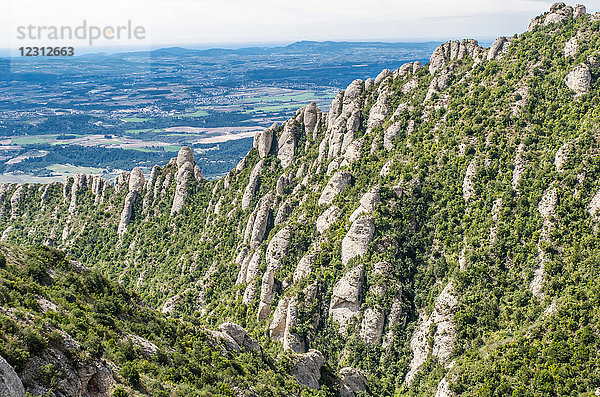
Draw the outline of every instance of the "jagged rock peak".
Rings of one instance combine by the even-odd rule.
[[[137,191],[143,187],[145,183],[145,179],[144,175],[142,171],[139,167],[135,167],[130,174],[129,181],[129,190],[130,192],[135,191]]]
[[[276,122],[270,127],[263,131],[259,131],[255,134],[254,139],[253,147],[257,149],[260,159],[264,158],[268,155],[271,150],[272,143],[273,141],[274,133],[278,126]]]
[[[574,7],[568,6],[562,2],[558,2],[551,5],[549,12],[533,18],[529,24],[528,29],[529,32],[533,31],[537,25],[546,26],[553,23],[559,23],[565,20],[573,18],[578,18],[586,14],[586,7],[582,5],[577,5]]]
[[[429,70],[432,75],[443,68],[449,61],[463,59],[470,57],[476,61],[480,61],[485,52],[485,49],[479,45],[477,41],[473,39],[465,39],[461,42],[457,41],[450,41],[443,44],[436,48],[431,56]]]
[[[193,164],[194,164],[194,156],[193,151],[190,147],[186,146],[183,146],[178,153],[178,154],[176,162],[178,168],[180,168],[184,163],[189,162]]]

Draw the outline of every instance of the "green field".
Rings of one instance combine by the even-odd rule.
[[[201,109],[196,109],[194,112],[190,113],[183,114],[181,115],[177,115],[180,117],[205,117],[209,115],[210,114],[206,111]]]
[[[102,168],[91,167],[75,166],[68,164],[55,164],[45,167],[51,171],[56,173],[65,174],[73,174],[77,173],[92,174],[99,174],[105,172],[106,170]]]
[[[23,137],[18,137],[14,138],[11,140],[11,144],[16,145],[28,145],[43,144],[47,143],[50,136],[21,136]]]

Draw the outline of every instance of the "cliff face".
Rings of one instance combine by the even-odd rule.
[[[69,179],[66,184],[3,186],[0,190],[2,241],[54,244],[138,292],[152,305],[174,315],[190,314],[211,325],[231,321],[267,336],[292,357],[290,365],[298,381],[313,389],[323,384],[320,368],[330,372],[342,394],[410,392],[443,395],[477,391],[488,374],[497,374],[490,357],[500,361],[515,353],[520,345],[547,346],[540,329],[547,329],[572,304],[579,305],[584,298],[565,286],[586,290],[584,279],[599,277],[595,248],[582,250],[580,242],[596,247],[599,185],[598,150],[597,78],[600,71],[600,49],[596,47],[600,16],[585,14],[585,8],[556,3],[547,14],[534,18],[526,34],[498,38],[488,50],[473,40],[451,41],[437,48],[426,67],[412,62],[395,71],[384,70],[375,80],[355,81],[335,97],[327,114],[313,104],[300,108],[291,119],[257,134],[254,146],[237,167],[219,181],[204,181],[188,147],[166,166],[155,168],[147,182],[136,170],[119,178],[113,187],[86,175]],[[535,387],[536,373],[521,374],[514,368],[488,386],[497,391]],[[576,322],[582,329],[590,326],[588,346],[598,345],[598,331],[589,322],[598,309],[579,307]],[[544,368],[553,362],[544,346],[538,355]],[[595,358],[579,375],[587,378],[597,365]],[[577,392],[589,392],[599,385],[592,379]],[[572,390],[558,374],[553,380],[567,389]]]

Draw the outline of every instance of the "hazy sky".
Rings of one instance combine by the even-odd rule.
[[[145,28],[145,39],[128,41],[98,40],[96,45],[149,46],[185,45],[199,47],[291,42],[301,40],[382,40],[389,41],[464,38],[492,39],[500,35],[509,35],[525,31],[529,20],[534,16],[547,10],[554,1],[526,0],[342,0],[305,0],[295,1],[273,0],[43,0],[8,0],[9,7],[0,14],[0,48],[17,48],[24,45],[36,45],[33,40],[17,40],[17,27],[30,25],[55,26],[67,25],[76,28],[84,20],[99,27],[126,25],[128,20]],[[600,9],[600,0],[587,1],[588,12],[593,13]],[[69,42],[55,39],[51,44],[60,45],[67,44],[85,46],[84,42]]]

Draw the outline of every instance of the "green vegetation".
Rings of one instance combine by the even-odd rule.
[[[306,133],[300,117],[287,126],[296,129],[294,161],[285,170],[276,154],[267,155],[248,209],[240,205],[259,155],[253,148],[240,166],[217,181],[189,181],[184,208],[174,216],[170,215],[179,172],[174,163],[161,168],[152,183],[139,189],[126,233],[120,238],[116,232],[128,192],[127,181],[98,195],[87,186],[73,188],[73,178],[65,185],[7,187],[0,204],[0,229],[9,244],[55,244],[119,285],[101,279],[103,288],[118,296],[134,290],[147,306],[172,310],[169,320],[153,311],[141,318],[115,297],[118,317],[94,307],[96,289],[87,287],[72,298],[89,321],[101,328],[102,357],[115,361],[127,388],[148,387],[153,370],[173,391],[180,385],[215,394],[223,384],[265,385],[264,396],[295,385],[287,376],[292,353],[282,353],[282,344],[267,337],[277,304],[287,298],[297,300],[297,322],[291,331],[309,348],[321,351],[325,357],[319,393],[329,395],[339,386],[336,376],[343,367],[359,368],[369,380],[368,394],[388,396],[433,395],[444,377],[453,391],[466,396],[592,396],[600,386],[600,311],[599,218],[589,209],[600,187],[600,65],[592,66],[592,84],[588,93],[575,97],[564,83],[567,72],[580,63],[600,59],[600,22],[584,17],[537,29],[516,37],[501,60],[454,60],[447,69],[449,86],[427,95],[434,77],[425,67],[413,75],[388,78],[387,119],[367,129],[367,120],[382,91],[379,84],[360,94],[360,126],[353,140],[362,139],[361,158],[347,165],[340,159],[319,160],[330,136],[322,122],[317,134]],[[411,338],[423,318],[437,311],[436,300],[451,281],[458,301],[449,316],[451,344],[447,363],[430,353],[411,385],[404,382],[413,355]],[[381,200],[372,213],[376,230],[365,254],[344,265],[341,260],[342,243],[363,194],[379,185]],[[263,348],[263,357],[245,353],[222,359],[206,348],[203,327],[213,329],[226,320],[244,326]],[[360,262],[366,271],[359,289],[359,313],[342,336],[329,314],[335,283]],[[29,280],[9,303],[35,311],[35,294],[45,293],[60,304],[67,283],[52,287],[61,280],[37,265],[18,267],[18,276],[5,270],[10,285],[18,284],[18,277]],[[262,280],[268,265],[265,256],[270,239],[286,225],[292,233],[288,248],[275,272],[269,318],[257,320]],[[271,193],[274,205],[267,221],[264,241],[254,248],[261,254],[254,280],[240,279],[239,253],[249,245],[258,202]],[[180,364],[173,375],[169,366],[149,359],[141,363],[109,341],[131,331],[162,347],[175,346],[171,362]],[[318,234],[315,223],[326,208],[317,202],[332,173],[327,171],[334,164],[352,172],[352,184],[333,199],[341,214],[328,230]],[[388,319],[395,299],[400,318],[391,327],[393,337],[388,347],[365,343],[359,332],[367,309],[380,309]],[[31,341],[2,352],[16,351],[12,364],[46,346],[43,338],[20,335],[6,340]],[[309,275],[294,284],[293,275],[299,262],[315,242],[319,249]],[[83,345],[90,329],[61,319],[54,326],[68,327]],[[574,58],[564,57],[564,44],[579,32],[580,50]],[[401,127],[388,150],[384,148],[384,134],[393,123]],[[422,340],[425,349],[435,346],[436,322]],[[281,224],[275,224],[276,214],[287,201],[291,212]],[[377,274],[373,268],[383,260],[391,266],[388,274]],[[540,272],[543,276],[540,290],[533,294],[532,282]],[[412,91],[405,88],[413,78],[416,83]],[[279,126],[274,137],[281,138],[284,128]]]

